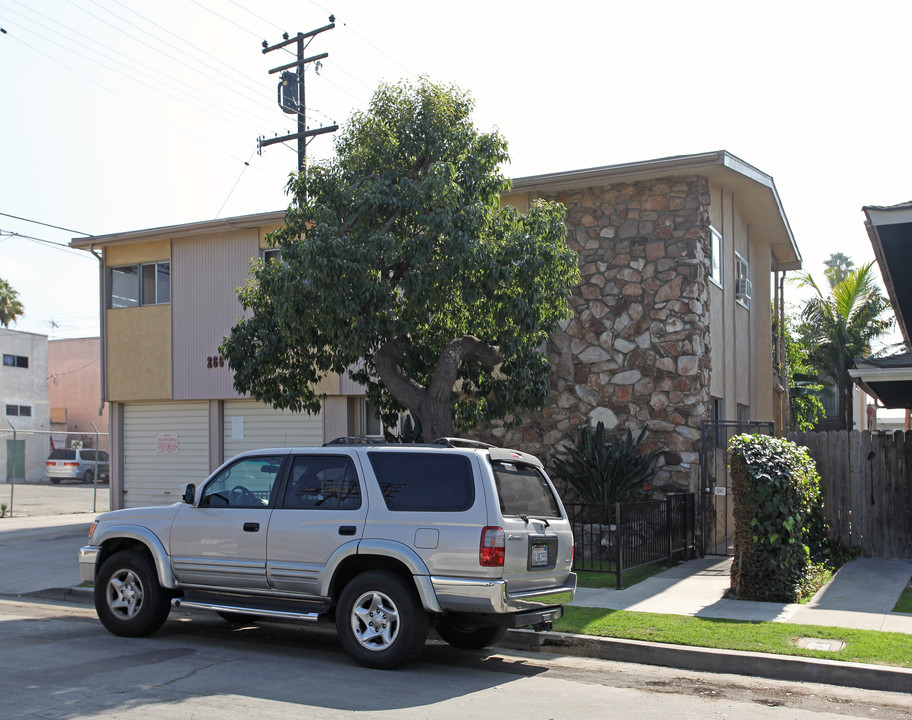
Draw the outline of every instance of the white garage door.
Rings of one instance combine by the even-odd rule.
[[[227,460],[244,451],[270,447],[285,447],[321,445],[323,441],[322,414],[314,415],[276,410],[265,405],[254,401],[224,401],[225,434],[224,438],[225,458]]]
[[[126,507],[169,504],[178,501],[181,485],[188,482],[199,483],[209,475],[208,426],[208,404],[204,402],[169,402],[171,403],[127,404],[124,410],[124,483]]]

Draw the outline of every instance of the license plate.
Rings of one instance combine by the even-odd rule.
[[[532,545],[532,555],[531,566],[536,567],[546,566],[549,564],[548,551],[548,545]]]

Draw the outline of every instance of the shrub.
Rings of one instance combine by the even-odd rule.
[[[734,520],[734,559],[732,567],[732,589],[739,598],[779,602],[795,602],[815,589],[829,559],[831,547],[827,525],[821,511],[822,501],[819,474],[806,449],[783,439],[760,435],[738,435],[730,441]]]
[[[657,461],[663,452],[660,448],[643,452],[641,445],[646,432],[645,426],[635,440],[629,428],[624,433],[607,436],[604,424],[600,422],[593,428],[589,426],[580,428],[576,445],[569,447],[565,458],[556,457],[553,461],[554,474],[568,484],[576,493],[583,504],[608,506],[606,521],[610,521],[615,503],[635,501],[646,493],[644,486],[655,474]]]

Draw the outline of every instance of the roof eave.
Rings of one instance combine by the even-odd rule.
[[[284,222],[285,210],[262,213],[168,226],[104,235],[75,238],[71,240],[70,246],[74,248],[88,250],[109,245],[168,238],[188,237],[212,233],[277,225]]]

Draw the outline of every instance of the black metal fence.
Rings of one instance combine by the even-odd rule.
[[[623,571],[663,561],[671,566],[676,559],[684,560],[695,556],[695,497],[693,493],[669,494],[665,499],[612,505],[565,504],[574,533],[574,570],[616,574],[617,589],[623,588]]]

